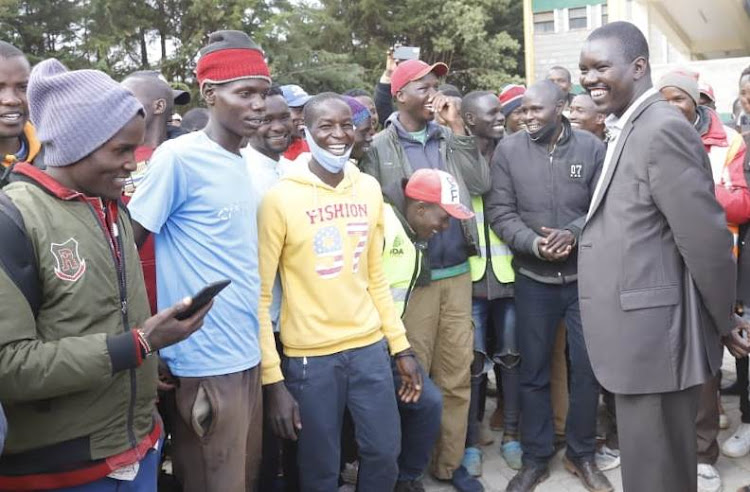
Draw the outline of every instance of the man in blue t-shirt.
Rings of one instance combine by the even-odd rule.
[[[177,415],[174,433],[174,469],[186,492],[212,490],[253,490],[256,484],[261,456],[262,407],[257,309],[259,282],[257,258],[257,202],[248,170],[240,151],[241,140],[252,135],[264,119],[265,97],[271,82],[262,50],[245,33],[238,31],[219,31],[212,34],[198,61],[197,77],[211,117],[204,130],[188,134],[165,143],[154,153],[145,176],[129,204],[137,241],[142,242],[149,233],[154,233],[157,271],[157,298],[160,309],[197,292],[208,283],[228,278],[233,282],[218,296],[201,332],[180,343],[161,351],[160,355],[177,381],[175,398]]]

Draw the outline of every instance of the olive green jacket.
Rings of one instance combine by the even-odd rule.
[[[53,472],[68,465],[109,457],[133,448],[153,429],[157,374],[156,358],[141,360],[139,347],[131,330],[144,322],[150,314],[140,263],[128,215],[122,205],[91,198],[64,188],[45,173],[23,163],[13,172],[24,175],[23,181],[11,183],[4,190],[19,210],[35,251],[43,299],[36,320],[24,296],[0,268],[0,399],[7,415],[9,426],[4,455],[0,462],[0,475],[15,474],[14,463],[24,468],[23,472]],[[51,449],[55,450],[55,465],[43,462]],[[108,222],[113,234],[108,234],[105,210],[117,223]]]

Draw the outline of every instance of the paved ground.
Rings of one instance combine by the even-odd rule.
[[[496,442],[484,448],[484,474],[482,479],[486,492],[497,492],[504,491],[507,484],[515,472],[508,467],[500,455],[499,450],[500,433],[496,433]],[[722,477],[725,492],[735,492],[739,486],[750,484],[750,456],[737,459],[728,458],[722,455],[716,465]],[[559,452],[551,464],[551,477],[538,487],[536,492],[586,492],[579,480],[564,469],[561,460],[564,452]],[[737,396],[723,398],[723,403],[730,420],[730,429],[721,432],[719,439],[720,444],[733,432],[739,422],[739,406]],[[725,380],[724,384],[735,379],[735,369],[733,359],[726,355],[723,368]],[[429,479],[425,483],[429,492],[447,492],[455,490],[451,486]],[[605,473],[618,491],[622,490],[619,468]],[[487,419],[495,408],[488,401]]]

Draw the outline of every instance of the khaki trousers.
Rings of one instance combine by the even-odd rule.
[[[569,401],[568,382],[568,374],[566,352],[566,329],[564,323],[561,322],[557,330],[555,342],[552,355],[550,374],[550,387],[551,403],[553,411],[555,435],[564,438],[566,433],[566,422],[567,418]],[[518,329],[524,329],[520,325]]]
[[[173,452],[175,474],[183,485],[183,492],[252,492],[256,490],[260,467],[262,448],[263,408],[259,365],[246,371],[225,375],[206,377],[180,377],[175,399],[178,417],[174,421]]]
[[[437,479],[448,480],[460,465],[463,458],[467,429],[471,387],[470,382],[470,368],[473,358],[473,334],[471,314],[471,299],[472,289],[470,275],[466,273],[459,276],[430,282],[429,286],[416,288],[411,295],[403,318],[408,338],[419,361],[441,391],[443,398],[443,409],[440,434],[432,457],[432,472]]]

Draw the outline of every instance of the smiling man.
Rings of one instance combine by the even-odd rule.
[[[252,490],[256,483],[261,455],[262,416],[257,301],[259,282],[257,259],[257,198],[245,160],[240,153],[241,141],[254,135],[265,122],[265,99],[271,81],[262,50],[245,33],[238,31],[219,31],[211,34],[197,65],[197,78],[211,118],[204,130],[190,133],[166,142],[153,155],[145,176],[129,204],[138,243],[142,242],[149,232],[155,235],[158,302],[159,308],[200,291],[207,283],[229,278],[233,283],[222,292],[215,310],[206,318],[205,331],[160,353],[178,382],[175,397],[178,415],[173,436],[175,471],[186,492],[210,490]]]
[[[45,148],[47,168],[43,171],[27,163],[18,163],[13,172],[19,179],[3,189],[3,218],[13,208],[24,231],[4,220],[0,232],[3,263],[0,269],[0,296],[5,310],[0,323],[0,396],[8,416],[9,432],[0,467],[0,490],[65,490],[69,491],[156,490],[159,450],[164,431],[155,409],[158,361],[151,354],[186,338],[199,328],[210,304],[182,322],[174,316],[187,307],[182,300],[151,317],[132,228],[119,198],[130,174],[136,167],[134,152],[144,137],[144,111],[137,99],[103,72],[92,70],[68,71],[59,61],[52,59],[37,64],[31,74],[28,91],[32,118],[38,125],[40,139]],[[8,258],[23,231],[29,251]]]
[[[605,153],[604,145],[593,134],[572,128],[562,114],[565,101],[563,92],[551,81],[545,80],[530,86],[523,97],[522,106],[525,129],[502,140],[494,154],[491,167],[492,188],[485,198],[488,221],[492,230],[513,250],[515,275],[515,301],[521,362],[521,442],[523,449],[523,467],[508,485],[508,492],[528,492],[549,476],[548,463],[555,453],[553,422],[550,394],[550,366],[557,325],[565,320],[570,363],[570,407],[567,420],[565,468],[578,476],[589,491],[612,491],[612,486],[594,462],[597,406],[599,387],[592,371],[584,342],[578,301],[576,245]]]
[[[360,458],[358,491],[393,491],[397,479],[400,431],[395,391],[405,404],[418,401],[422,390],[421,374],[392,300],[382,266],[383,230],[383,198],[375,180],[348,163],[355,138],[350,107],[338,94],[323,93],[310,100],[305,111],[306,138],[312,152],[307,166],[289,173],[265,196],[259,213],[261,282],[260,307],[263,359],[263,382],[268,400],[269,418],[277,436],[298,441],[298,462],[302,492],[325,492],[338,489],[341,429],[344,407],[348,407],[354,422]],[[278,270],[283,290],[281,338],[285,354],[283,375],[273,336],[269,308],[273,300],[272,287]],[[393,356],[401,385],[395,390],[389,354]]]
[[[606,116],[598,111],[590,95],[588,94],[579,94],[572,99],[569,109],[570,114],[569,119],[572,126],[592,133],[602,140],[605,138],[605,126],[604,121]]]
[[[468,257],[476,253],[479,243],[475,219],[461,220],[451,218],[448,228],[432,237],[429,242],[429,257],[431,269],[431,283],[415,290],[404,317],[409,338],[422,364],[443,393],[452,397],[445,399],[441,432],[433,459],[432,472],[439,480],[450,480],[461,491],[481,490],[481,484],[469,476],[465,468],[461,466],[470,395],[470,380],[469,367],[473,358],[471,322],[471,285]],[[444,63],[429,64],[419,60],[408,60],[398,65],[391,78],[391,91],[399,110],[389,117],[385,130],[376,135],[371,148],[362,161],[362,170],[376,177],[384,189],[409,177],[418,169],[439,169],[447,172],[455,178],[461,203],[471,207],[471,196],[484,194],[489,189],[489,173],[487,165],[477,148],[475,137],[468,136],[455,99],[438,92],[439,78],[449,71]],[[438,114],[447,126],[438,125],[434,120]]]
[[[715,196],[710,164],[699,135],[689,121],[660,96],[652,86],[648,43],[638,27],[626,22],[613,22],[594,31],[587,39],[580,54],[581,85],[589,92],[599,111],[606,114],[610,140],[603,168],[579,242],[579,291],[585,338],[597,380],[615,395],[624,491],[665,490],[692,492],[697,491],[696,417],[701,385],[718,373],[722,360],[722,340],[734,356],[747,355],[749,344],[741,335],[746,326],[734,313],[736,268],[732,255],[732,239],[726,227],[726,216]]]
[[[4,41],[0,41],[0,154],[2,164],[0,168],[0,187],[6,183],[14,164],[18,162],[32,162],[41,150],[41,146],[37,139],[33,125],[29,122],[27,97],[26,92],[31,68],[29,62],[21,51],[14,46]]]

